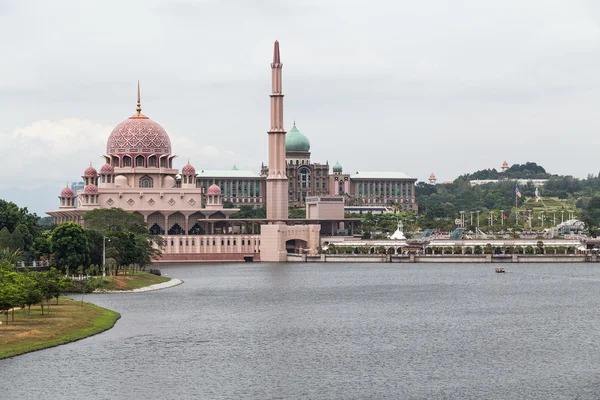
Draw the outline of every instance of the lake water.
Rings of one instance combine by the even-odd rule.
[[[121,312],[122,318],[111,331],[74,343],[0,361],[3,383],[0,395],[2,399],[441,399],[600,399],[600,266],[589,264],[506,265],[506,274],[496,274],[491,264],[244,264],[163,266],[161,271],[185,281],[184,285],[155,292],[85,296],[87,301]]]

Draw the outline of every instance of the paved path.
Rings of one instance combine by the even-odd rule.
[[[95,293],[125,293],[144,292],[151,291],[168,288],[182,284],[183,282],[182,280],[171,278],[169,281],[140,288],[131,290],[114,290],[110,291],[96,290]]]

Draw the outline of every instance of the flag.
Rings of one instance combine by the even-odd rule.
[[[518,196],[520,198],[522,196],[517,184],[515,184],[515,190],[516,196]]]

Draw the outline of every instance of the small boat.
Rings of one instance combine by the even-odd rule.
[[[505,273],[505,269],[503,268],[496,268],[495,271],[497,273]]]

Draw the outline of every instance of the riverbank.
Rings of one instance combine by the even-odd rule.
[[[131,272],[126,275],[108,276],[102,278],[102,284],[94,291],[99,293],[120,292],[147,291],[147,288],[157,285],[170,282],[172,278],[157,275],[141,271],[134,271],[136,272]]]
[[[177,286],[183,283],[183,281],[175,278],[168,279],[168,281],[147,286],[129,290],[109,290],[99,289],[94,292],[96,293],[135,293],[153,291],[172,287]]]
[[[530,254],[475,254],[471,255],[467,254],[450,254],[418,255],[414,254],[406,255],[378,254],[361,255],[343,254],[323,254],[315,256],[305,255],[288,254],[287,259],[288,262],[315,262],[354,263],[597,263],[599,260],[596,254],[578,254],[550,255],[542,254],[538,255]]]
[[[9,324],[0,324],[0,359],[11,357],[26,353],[76,341],[105,331],[113,327],[116,322],[120,317],[119,313],[92,304],[61,297],[57,305],[53,299],[48,313],[48,307],[44,307],[44,315],[42,315],[40,306],[31,306],[31,315],[25,310],[16,310],[14,323],[9,316]]]

